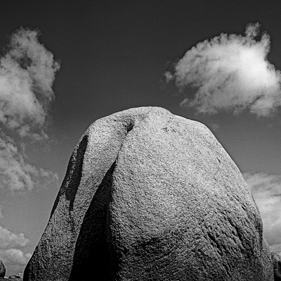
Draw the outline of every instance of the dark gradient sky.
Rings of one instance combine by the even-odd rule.
[[[269,60],[277,69],[281,69],[281,32],[280,1],[182,0],[169,1],[163,0],[137,1],[133,0],[119,1],[75,1],[1,0],[0,5],[0,43],[3,48],[9,41],[9,36],[21,26],[40,30],[42,34],[39,39],[61,64],[61,68],[57,74],[53,89],[56,97],[50,108],[48,132],[51,140],[44,142],[31,142],[26,144],[27,161],[32,165],[52,171],[60,176],[56,186],[38,186],[30,192],[11,195],[5,190],[0,190],[3,217],[0,221],[0,225],[15,233],[22,233],[31,241],[24,252],[32,252],[42,233],[47,222],[54,200],[64,176],[69,158],[74,147],[83,133],[92,122],[99,118],[127,108],[142,106],[161,106],[178,115],[201,121],[211,129],[238,165],[242,172],[260,172],[277,175],[281,175],[281,151],[280,147],[281,133],[280,109],[272,118],[255,117],[246,110],[237,116],[230,112],[222,112],[215,115],[205,115],[195,114],[195,110],[179,106],[183,98],[163,83],[163,74],[170,64],[183,56],[186,51],[199,42],[223,33],[234,33],[243,34],[246,24],[250,22],[261,22],[261,30],[268,32],[271,38],[271,51],[268,56]],[[10,273],[14,270],[11,266]]]

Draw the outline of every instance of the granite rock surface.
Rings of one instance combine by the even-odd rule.
[[[263,228],[260,214],[241,173],[231,158],[208,128],[200,123],[177,116],[164,109],[156,107],[143,107],[126,110],[95,121],[84,134],[75,148],[68,165],[67,172],[53,207],[48,224],[25,270],[24,281],[63,281],[86,280],[91,276],[103,276],[97,280],[168,281],[207,280],[274,281],[271,255],[267,244],[263,237]]]

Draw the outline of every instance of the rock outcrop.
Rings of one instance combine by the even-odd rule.
[[[169,281],[205,280],[273,281],[273,266],[268,246],[263,237],[263,228],[261,218],[256,205],[238,168],[213,135],[204,125],[172,114],[165,109],[154,107],[143,107],[120,112],[98,120],[91,125],[75,148],[70,160],[64,180],[52,210],[49,222],[25,270],[24,281],[63,281],[86,280],[91,276],[96,276],[96,280]]]

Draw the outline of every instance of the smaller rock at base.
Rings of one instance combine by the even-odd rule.
[[[0,277],[5,277],[6,269],[4,264],[0,259]]]
[[[279,253],[273,252],[271,254],[273,262],[274,272],[274,281],[281,281],[281,255]]]

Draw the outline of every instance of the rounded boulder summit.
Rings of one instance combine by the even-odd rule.
[[[119,112],[95,121],[82,136],[70,159],[65,177],[53,207],[48,224],[24,272],[24,281],[48,281],[53,280],[68,281],[97,279],[111,281],[189,281],[218,280],[233,281],[273,281],[273,266],[269,248],[263,236],[263,227],[260,214],[240,171],[234,162],[208,128],[202,124],[173,114],[163,108],[155,107],[140,107]]]

